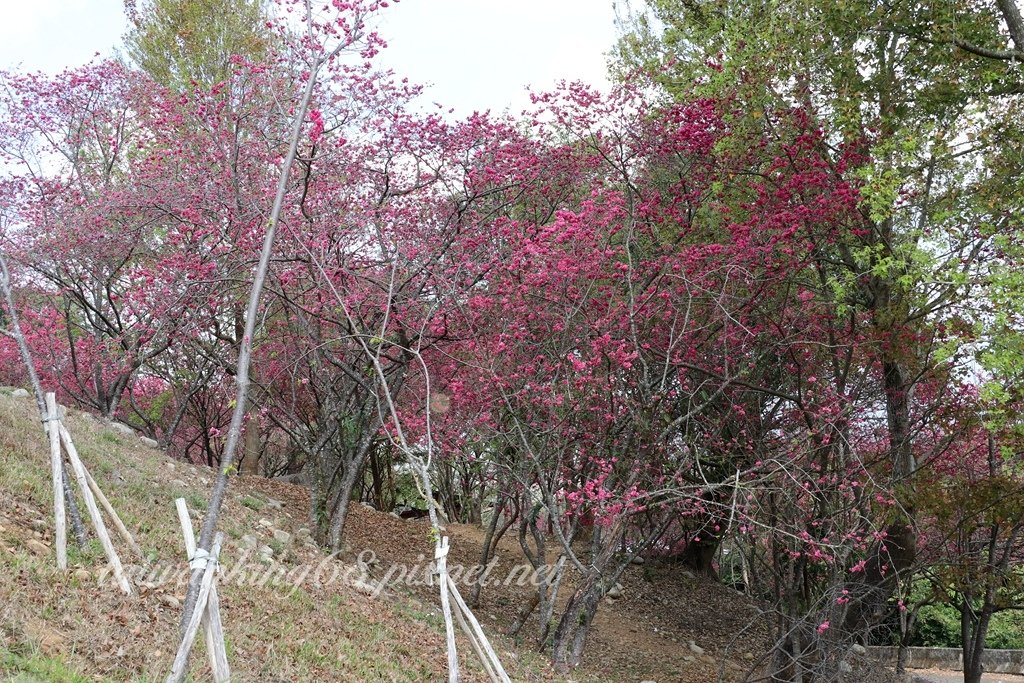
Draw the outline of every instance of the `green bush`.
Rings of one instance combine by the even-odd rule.
[[[961,647],[961,624],[959,611],[951,605],[945,604],[923,606],[919,612],[911,645],[934,647]],[[1024,614],[1017,611],[1004,611],[994,615],[990,623],[986,639],[986,647],[993,649],[1024,649]]]

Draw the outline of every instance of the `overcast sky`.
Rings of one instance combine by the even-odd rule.
[[[548,89],[560,79],[579,80],[598,85],[605,83],[605,54],[612,46],[615,36],[612,0],[402,0],[382,13],[378,29],[390,44],[383,56],[384,63],[415,82],[431,84],[426,98],[456,109],[456,115],[466,115],[475,110],[512,108],[515,112],[527,104],[526,85],[542,90]],[[89,61],[97,52],[104,56],[112,54],[126,28],[122,0],[0,0],[0,67],[53,72]]]

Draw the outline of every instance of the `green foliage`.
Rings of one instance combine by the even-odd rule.
[[[135,63],[161,84],[178,91],[190,91],[196,85],[206,90],[229,79],[232,73],[231,58],[237,56],[251,60],[259,60],[265,57],[272,43],[272,36],[266,28],[266,8],[264,0],[148,0],[132,17],[134,26],[125,39],[128,54]]]
[[[752,139],[772,131],[769,113],[799,105],[826,133],[833,149],[845,142],[864,146],[865,155],[844,172],[861,191],[862,209],[872,234],[851,243],[825,279],[846,313],[852,313],[858,304],[894,304],[877,329],[927,318],[962,297],[971,297],[983,281],[975,267],[977,231],[995,237],[1022,218],[1023,125],[1019,107],[1024,80],[1014,61],[981,56],[964,45],[1000,50],[1009,47],[997,6],[960,0],[937,3],[910,2],[891,5],[862,0],[815,4],[788,0],[649,0],[646,9],[627,18],[615,66],[622,79],[637,67],[652,71],[668,94],[679,99],[705,94],[736,101],[735,131],[747,130]],[[1014,331],[995,316],[1001,310],[1020,312],[1024,282],[1018,272],[1019,252],[1004,264],[997,258],[989,266],[985,296],[992,295],[992,309],[974,319],[978,333],[992,340]],[[986,365],[1007,365],[1010,348],[986,355]],[[890,293],[877,298],[878,287],[864,282],[866,273],[887,286]],[[1021,241],[1011,238],[1001,249]]]
[[[397,506],[401,506],[418,507],[422,502],[422,498],[416,483],[416,475],[411,471],[401,468],[396,468],[394,475],[395,495],[395,501]]]
[[[950,604],[934,604],[921,607],[910,644],[916,646],[960,648],[961,644],[960,634],[961,628],[960,612]],[[1024,648],[1024,614],[1018,611],[1007,611],[994,614],[987,633],[986,644],[987,648],[1004,649],[1017,649]]]

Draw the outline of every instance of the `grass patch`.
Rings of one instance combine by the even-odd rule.
[[[182,497],[184,497],[188,506],[194,510],[205,510],[207,507],[207,501],[205,497],[196,493],[187,493]]]
[[[37,651],[22,652],[9,650],[0,644],[0,673],[4,674],[5,678],[13,683],[34,683],[38,682],[67,683],[91,683],[97,679],[87,677],[68,667],[65,663],[58,659],[46,656]]]
[[[121,439],[118,435],[111,431],[105,431],[100,434],[101,440],[117,445],[121,445],[123,443]]]

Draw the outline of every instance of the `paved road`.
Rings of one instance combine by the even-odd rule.
[[[947,672],[929,671],[927,672],[914,674],[915,683],[963,683],[963,676],[962,672]],[[983,683],[1020,683],[1024,682],[1024,676],[994,673],[996,674],[985,674],[983,677]]]

